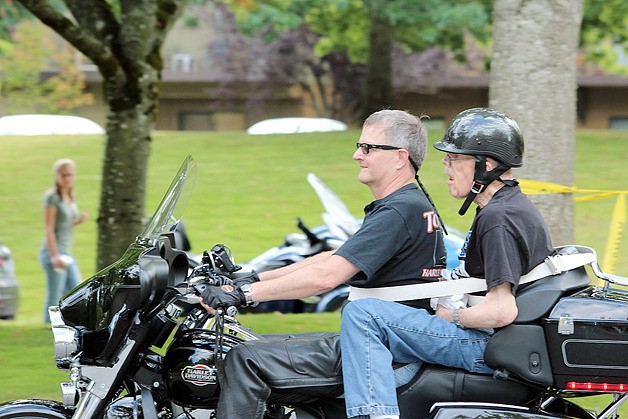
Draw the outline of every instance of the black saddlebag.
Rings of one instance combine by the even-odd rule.
[[[615,384],[628,383],[628,292],[614,289],[605,291],[599,287],[590,287],[572,296],[562,298],[544,321],[543,325],[548,342],[549,353],[556,386],[560,388],[566,388],[568,382],[589,383],[611,383]]]
[[[497,331],[487,346],[484,356],[486,365],[507,375],[514,374],[514,376],[542,386],[554,386],[554,379],[545,330],[541,322],[550,312],[564,295],[574,293],[585,289],[591,281],[583,267],[554,276],[545,277],[523,287],[516,296],[518,311],[517,317],[513,323]]]

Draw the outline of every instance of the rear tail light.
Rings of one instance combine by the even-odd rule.
[[[569,382],[565,385],[567,390],[589,391],[618,392],[628,392],[628,384],[600,383],[589,383]]]

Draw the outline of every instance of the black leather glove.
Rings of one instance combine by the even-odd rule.
[[[246,284],[251,284],[260,281],[260,279],[258,275],[254,269],[250,274],[239,277],[233,278],[233,282],[236,286],[240,287]]]
[[[202,292],[201,296],[203,303],[215,309],[220,308],[224,308],[232,306],[237,308],[239,307],[246,306],[246,300],[244,294],[239,287],[235,287],[230,285],[224,285],[219,287],[213,286],[209,286]]]

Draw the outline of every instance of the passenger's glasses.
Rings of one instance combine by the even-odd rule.
[[[471,160],[475,158],[472,156],[453,157],[449,154],[445,154],[444,159],[444,160],[447,165],[451,165],[451,162],[466,160]]]

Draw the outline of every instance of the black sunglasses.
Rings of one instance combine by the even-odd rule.
[[[392,150],[399,150],[403,148],[387,145],[374,144],[362,143],[356,143],[356,147],[361,149],[364,154],[369,154],[370,149]]]

